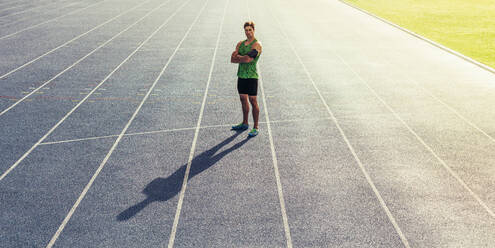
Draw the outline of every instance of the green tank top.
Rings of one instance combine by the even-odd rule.
[[[258,76],[256,68],[256,64],[259,58],[260,54],[258,54],[254,60],[252,62],[248,63],[239,63],[239,65],[237,75],[240,78],[258,78]],[[239,48],[239,55],[243,56],[248,54],[247,53],[252,50],[252,45],[257,41],[256,39],[248,45],[244,45],[245,41],[242,42]]]

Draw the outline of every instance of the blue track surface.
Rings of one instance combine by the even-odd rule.
[[[337,1],[327,0],[300,1],[168,0],[59,0],[19,1],[0,0],[0,243],[0,247],[395,247],[491,247],[495,242],[495,169],[495,133],[493,112],[495,75]],[[263,51],[259,64],[260,135],[249,139],[246,132],[232,132],[229,127],[243,118],[236,88],[236,66],[229,61],[237,41],[245,39],[241,24],[252,19],[256,24],[256,37],[262,42]]]

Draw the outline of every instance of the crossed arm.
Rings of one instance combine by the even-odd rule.
[[[242,41],[237,44],[236,49],[232,54],[231,57],[231,63],[249,63],[253,61],[255,59],[253,58],[252,58],[247,55],[242,56],[238,53],[240,45],[243,41]],[[252,48],[257,50],[259,55],[261,52],[261,45],[257,42],[254,44],[253,44]]]

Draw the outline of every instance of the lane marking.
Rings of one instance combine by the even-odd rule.
[[[490,140],[495,143],[495,138],[486,132],[466,117],[464,116],[460,113],[453,107],[448,104],[442,100],[425,87],[418,82],[418,81],[408,74],[409,73],[404,72],[403,75],[405,75],[406,79],[414,84],[418,88],[422,90],[426,93],[432,98],[443,105],[453,113],[468,124],[469,125],[481,133]],[[390,59],[385,59],[384,61],[391,67],[400,69],[401,67],[395,65],[390,62]]]
[[[48,142],[40,143],[40,145],[46,145],[57,144],[66,143],[82,141],[92,140],[108,138],[114,137],[118,137],[118,135],[108,135],[106,136],[100,136],[96,137],[82,138],[78,139],[64,140],[60,141]]]
[[[65,227],[80,203],[86,195],[92,185],[117,146],[127,130],[139,112],[152,91],[172,60],[185,39],[203,11],[206,4],[205,4],[198,14],[196,18],[193,22],[176,48],[173,53],[169,58],[166,64],[162,69],[160,73],[151,86],[146,95],[142,100],[140,104],[133,114],[124,128],[121,132],[99,167],[96,171],[71,209],[46,247],[51,248],[54,244]],[[150,39],[167,23],[170,17],[152,34],[146,40],[136,51]],[[192,0],[188,0],[177,9],[172,16],[174,16],[187,4]]]
[[[60,10],[74,5],[81,4],[81,2],[74,2],[67,5],[55,8],[56,9],[52,9],[48,10],[51,12],[44,12],[39,16],[32,16],[28,16],[21,18],[19,18],[11,22],[5,22],[0,24],[2,27],[11,26],[19,23],[26,20],[34,20],[32,19],[38,18],[42,18],[44,17],[43,14],[47,14],[54,13],[56,12],[52,10]]]
[[[48,142],[43,142],[39,145],[47,145],[65,143],[76,142],[81,141],[101,139],[113,137],[118,137],[118,134],[114,135],[100,136],[84,138],[76,139],[64,140]],[[184,128],[167,129],[152,131],[141,132],[131,133],[127,133],[123,135],[125,136],[146,135],[151,134],[168,132],[172,132],[189,130],[193,130],[197,127],[186,127]],[[284,123],[310,121],[326,120],[330,120],[332,118],[310,118],[306,119],[302,119],[282,120],[270,121],[270,123]],[[230,127],[238,123],[231,123],[229,124],[209,125],[205,126],[201,126],[200,129],[213,128],[222,127],[222,128],[226,127]],[[260,121],[259,124],[267,124],[267,121]]]
[[[101,44],[96,48],[89,53],[79,59],[71,65],[63,70],[31,92],[7,108],[0,112],[0,116],[1,116],[29,97],[36,92],[44,87],[63,74],[78,64],[97,51],[125,32],[134,26],[148,16],[169,2],[171,0],[167,0],[158,6],[153,9],[145,15],[139,19],[123,30],[118,33],[108,40]],[[83,90],[91,90],[91,88],[86,88]],[[80,95],[86,94],[85,92],[81,92]],[[102,94],[100,93],[94,93],[97,94]]]
[[[71,100],[80,102],[74,107],[56,124],[41,138],[37,142],[20,158],[6,171],[0,176],[0,182],[6,176],[14,169],[41,143],[60,125],[80,106],[102,85],[125,63],[146,43],[174,16],[175,16],[180,9],[191,0],[189,0],[185,3],[178,9],[169,17],[165,20],[163,24],[159,27],[144,41],[126,58],[111,72],[86,96],[81,100]]]
[[[118,137],[119,136],[117,133],[116,135],[112,135],[102,136],[93,137],[77,139],[66,140],[49,142],[45,142],[40,144],[41,145],[47,145],[65,143],[76,142],[81,141],[92,140],[108,138],[114,137]],[[181,131],[188,130],[194,130],[195,128],[196,127],[192,127],[188,128],[181,128],[173,129],[161,130],[144,132],[132,133],[127,133],[123,135],[125,136],[130,136],[143,135],[160,133],[171,132]]]
[[[376,196],[381,206],[384,210],[387,216],[394,227],[400,238],[402,242],[406,248],[410,248],[409,242],[401,230],[395,219],[386,204],[367,171],[359,158],[356,153],[354,149],[333,113],[324,98],[306,67],[294,47],[287,34],[283,29],[281,24],[277,17],[269,9],[269,11],[276,21],[289,44],[297,59],[303,68],[305,72],[319,96],[327,111],[335,124],[357,163],[359,167]]]
[[[487,133],[476,125],[476,124],[471,121],[465,117],[461,114],[455,109],[440,99],[430,91],[425,88],[424,86],[420,86],[415,80],[409,79],[409,81],[413,82],[416,86],[424,91],[434,99],[436,100],[456,115],[461,119],[463,120],[472,127],[482,133],[485,137],[489,138],[492,142],[495,142],[495,138]]]
[[[339,58],[355,75],[361,81],[365,84],[365,85],[375,96],[396,118],[398,120],[405,126],[410,133],[414,135],[417,139],[440,163],[444,169],[448,171],[469,194],[479,203],[481,207],[485,209],[489,215],[493,218],[495,218],[495,214],[479,196],[471,190],[471,188],[461,179],[459,175],[450,168],[443,159],[438,156],[434,150],[404,121],[391,107],[361,76],[348,64],[343,60],[343,58],[336,54]]]
[[[32,29],[39,26],[56,20],[69,15],[85,10],[89,8],[103,3],[108,0],[103,0],[99,2],[97,2],[81,9],[75,10],[67,13],[61,16],[52,19],[46,20],[48,21],[41,22],[35,25],[22,29],[10,34],[5,35],[1,37],[0,36],[0,40],[10,37],[11,37],[22,32]]]
[[[26,12],[34,10],[45,7],[56,4],[60,3],[58,2],[51,2],[53,3],[44,4],[43,2],[43,5],[31,8],[26,9],[21,11],[15,12],[10,13],[6,15],[0,16],[0,19],[11,16],[20,14]],[[61,2],[65,2],[69,0],[65,0]]]
[[[284,228],[285,237],[286,239],[286,243],[288,248],[293,248],[289,223],[288,222],[288,218],[285,204],[285,200],[278,166],[278,160],[276,155],[272,133],[269,118],[267,106],[266,99],[263,86],[262,74],[260,69],[257,64],[257,69],[259,73],[259,77],[260,89],[262,96],[262,98],[268,133],[272,158],[272,162],[274,170],[280,207]],[[249,2],[250,1],[246,1],[246,3],[248,14],[248,20],[252,21],[250,13]]]
[[[200,111],[190,152],[188,162],[187,164],[183,181],[179,195],[176,212],[171,232],[169,239],[168,248],[172,248],[174,244],[177,228],[178,225],[184,197],[187,186],[188,179],[192,162],[194,155],[197,139],[199,135],[199,131],[203,115],[205,105],[207,97],[213,71],[218,47],[223,28],[226,12],[230,0],[226,0],[226,3],[224,9],[215,47],[214,53],[212,57],[210,69],[208,77]],[[206,3],[210,0],[206,0],[202,10],[206,7]]]
[[[289,248],[293,248],[292,243],[291,234],[286,211],[285,203],[282,186],[280,176],[278,165],[278,162],[275,150],[274,145],[268,113],[266,101],[264,92],[263,87],[263,82],[261,74],[261,71],[258,67],[259,74],[260,88],[261,90],[264,109],[267,127],[269,138],[273,164],[275,175],[279,200],[281,211],[283,221],[286,240],[287,246]]]
[[[95,30],[116,19],[130,12],[139,7],[152,0],[148,0],[139,4],[132,8],[127,10],[112,18],[100,24],[86,32],[77,36],[74,38],[58,46],[28,62],[6,73],[1,76],[0,75],[0,79],[2,79],[15,72],[31,64],[49,54],[59,49],[76,40]]]

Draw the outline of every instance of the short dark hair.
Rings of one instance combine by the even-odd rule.
[[[244,28],[248,27],[246,26],[250,26],[254,29],[252,30],[255,30],[255,25],[253,21],[248,21],[244,23]]]

